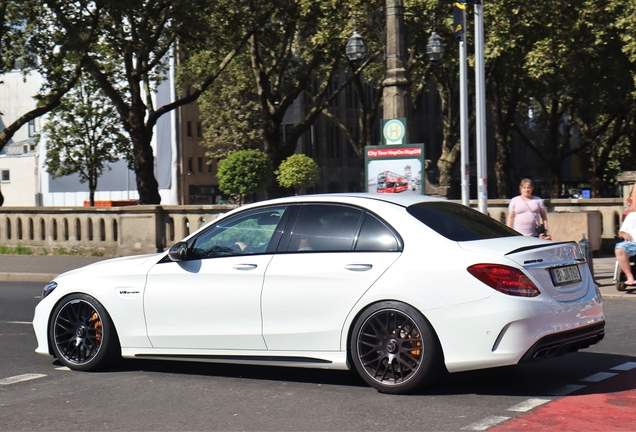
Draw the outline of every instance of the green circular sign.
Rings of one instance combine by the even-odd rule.
[[[403,123],[399,120],[394,119],[385,123],[383,130],[383,134],[387,142],[396,143],[401,143],[405,135],[405,128]]]

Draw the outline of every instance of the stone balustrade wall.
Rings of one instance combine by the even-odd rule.
[[[120,256],[160,252],[223,213],[233,209],[232,205],[182,206],[167,206],[82,207],[0,207],[0,245],[29,247],[36,253],[72,253],[86,255]]]
[[[27,246],[37,253],[60,253],[64,251],[86,255],[97,254],[107,256],[121,256],[164,251],[176,242],[235,206],[229,205],[175,206],[83,207],[0,207],[0,246]],[[621,221],[623,198],[595,199],[545,199],[549,213],[569,214],[574,213],[599,212],[600,217],[587,218],[560,216],[553,219],[549,217],[551,233],[566,232],[558,225],[586,224],[590,221],[600,221],[600,227],[575,226],[573,231],[578,238],[557,238],[553,240],[580,240],[579,232],[586,233],[597,251],[602,243],[606,250],[612,246]],[[508,199],[492,199],[488,201],[489,216],[505,224],[508,213]],[[477,208],[477,200],[471,200],[471,207]]]

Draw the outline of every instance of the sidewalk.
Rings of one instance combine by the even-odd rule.
[[[9,281],[48,282],[61,273],[106,259],[102,257],[58,256],[12,255],[0,255],[0,281]],[[636,298],[636,292],[620,292],[616,290],[613,280],[615,261],[613,256],[593,258],[594,274],[595,280],[604,297],[621,297]]]

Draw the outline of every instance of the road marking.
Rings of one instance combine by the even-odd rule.
[[[604,380],[615,376],[619,374],[617,373],[604,372],[601,372],[594,374],[585,378],[581,379],[581,381],[586,382],[599,382]]]
[[[508,409],[508,411],[519,412],[526,412],[531,410],[541,405],[552,401],[548,399],[532,398],[515,405]]]
[[[14,321],[6,321],[7,324],[14,324],[27,325],[31,325],[34,323],[30,322]]]
[[[0,379],[0,385],[8,385],[40,378],[47,376],[43,374],[22,374],[24,375],[19,375],[2,379]]]
[[[586,385],[581,385],[569,384],[560,388],[552,393],[552,395],[557,396],[564,396],[576,391],[577,391],[586,387]]]
[[[625,363],[611,368],[611,370],[624,371],[628,371],[633,369],[636,368],[636,362],[627,362]]]
[[[461,428],[461,430],[470,430],[481,431],[486,430],[497,425],[498,424],[510,419],[510,417],[498,416],[490,416],[485,418],[478,422],[473,423],[465,427]]]
[[[55,370],[64,371],[70,371],[70,368],[69,368],[65,366],[61,366],[63,367],[59,367],[55,368]]]

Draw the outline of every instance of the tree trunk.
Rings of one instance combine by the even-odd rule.
[[[438,83],[438,90],[441,100],[441,104],[443,131],[442,151],[437,163],[439,174],[439,186],[444,187],[452,187],[453,173],[454,166],[460,153],[461,147],[459,141],[453,133],[454,128],[453,115],[450,103],[451,93],[448,88]]]
[[[518,86],[514,87],[510,93],[508,102],[506,105],[501,93],[503,91],[497,81],[493,80],[491,84],[494,102],[491,106],[494,122],[494,131],[496,146],[495,175],[498,198],[510,198],[515,193],[512,189],[511,174],[511,144],[510,139],[518,104]]]
[[[95,198],[94,200],[95,193],[97,186],[97,179],[98,175],[96,171],[93,166],[93,167],[89,168],[89,176],[90,176],[88,180],[89,186],[89,205],[92,207],[96,206],[95,205]]]
[[[133,138],[133,152],[135,161],[134,168],[139,196],[138,204],[142,205],[147,204],[160,204],[161,198],[158,189],[158,183],[154,175],[154,158],[152,149],[149,142],[146,142],[138,136],[134,138],[131,133],[131,138]]]

